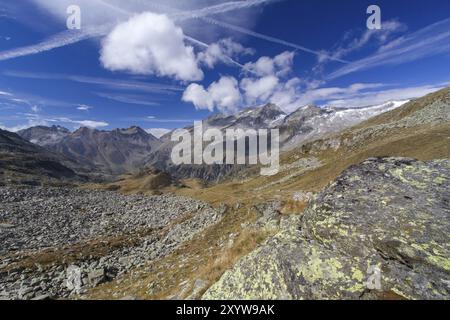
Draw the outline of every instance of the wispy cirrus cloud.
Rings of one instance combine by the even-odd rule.
[[[175,21],[183,21],[220,13],[224,13],[280,0],[262,0],[232,1],[200,9],[183,11],[165,6],[163,1],[148,3],[141,2],[131,8],[125,4],[115,2],[114,4],[99,0],[81,1],[83,8],[87,8],[84,12],[91,13],[86,17],[87,25],[81,30],[69,30],[61,32],[37,44],[13,49],[0,52],[0,61],[36,54],[62,47],[92,38],[101,37],[107,35],[118,22],[127,20],[130,17],[139,12],[143,12],[146,7],[160,8],[161,13],[168,13],[170,18]],[[40,0],[33,0],[39,5],[53,13],[62,20],[66,19],[66,15],[61,15],[69,5],[73,4],[71,0],[52,2]],[[171,17],[169,10],[176,11]],[[197,1],[191,1],[195,6]]]
[[[169,17],[177,21],[181,21],[185,20],[194,19],[220,14],[228,12],[242,9],[246,9],[279,1],[284,1],[282,0],[248,0],[246,1],[233,1],[222,3],[215,5],[195,10],[184,12],[175,9],[161,4],[153,3],[149,3],[148,5],[155,8],[160,8],[164,11],[169,11]]]
[[[1,74],[11,77],[43,80],[58,80],[71,81],[86,84],[98,85],[104,87],[112,89],[128,91],[135,91],[148,93],[165,94],[172,94],[183,91],[183,87],[175,85],[158,83],[152,83],[136,81],[114,80],[114,79],[94,77],[78,75],[74,75],[51,73],[37,73],[13,71],[6,71]]]
[[[450,19],[446,19],[428,26],[420,30],[394,40],[383,46],[374,54],[346,65],[340,68],[326,77],[326,80],[332,80],[352,73],[389,65],[397,65],[406,63],[448,52],[450,52]]]
[[[219,20],[206,17],[202,17],[201,19],[206,22],[210,24],[215,25],[240,33],[256,38],[291,48],[298,50],[315,55],[319,57],[323,57],[325,55],[328,59],[339,62],[345,64],[350,62],[348,61],[328,55],[322,51],[314,50],[301,45],[286,41],[282,39],[267,35],[257,32]]]
[[[427,84],[414,86],[400,87],[396,87],[393,85],[378,83],[356,83],[346,87],[326,87],[310,90],[298,96],[297,105],[317,104],[326,105],[330,105],[338,107],[360,107],[376,105],[395,100],[408,100],[421,97],[444,88],[450,84],[447,82],[438,84]]]
[[[82,31],[74,30],[69,30],[61,32],[51,37],[36,45],[31,45],[4,51],[0,52],[0,61],[2,61],[21,57],[36,54],[73,44],[88,39],[95,37],[101,36],[107,33],[108,26],[101,26],[97,28],[90,28]]]
[[[311,49],[304,46],[275,37],[256,32],[244,27],[211,18],[210,16],[253,7],[284,0],[262,0],[230,1],[199,9],[187,10],[183,11],[176,8],[165,5],[163,1],[145,2],[141,2],[136,6],[128,8],[121,3],[116,2],[112,3],[101,0],[94,0],[84,4],[93,9],[89,12],[102,12],[98,16],[105,17],[105,12],[109,12],[106,16],[112,16],[114,23],[126,20],[138,12],[142,12],[148,9],[155,9],[161,13],[166,14],[172,20],[176,22],[182,22],[188,20],[200,20],[211,25],[220,27],[226,30],[235,32],[267,41],[273,43],[285,46],[321,57],[325,57],[330,60],[337,61],[343,63],[348,63],[348,61],[333,56],[321,51]],[[42,42],[34,45],[10,50],[4,52],[0,52],[0,61],[43,52],[82,41],[90,38],[99,37],[107,35],[114,26],[109,23],[102,25],[96,24],[91,29],[80,31],[65,31]],[[56,7],[61,10],[55,10],[55,7],[47,1],[34,0],[44,7],[54,12],[60,12],[64,5],[68,5],[70,1],[60,1]],[[191,36],[186,36],[186,40],[202,42]],[[195,6],[197,2],[191,1]],[[113,11],[114,15],[109,11]]]
[[[5,130],[11,132],[17,132],[31,127],[38,126],[48,126],[49,122],[44,120],[34,119],[30,119],[26,121],[26,123],[10,126],[5,125],[0,122],[0,129]]]
[[[101,128],[109,126],[109,123],[105,121],[87,120],[75,120],[68,118],[55,118],[51,120],[63,123],[75,125],[73,126],[77,127],[85,127],[97,129],[95,128]]]
[[[330,99],[327,103],[334,106],[343,107],[357,107],[375,105],[384,103],[388,101],[408,100],[426,95],[442,89],[449,85],[449,83],[441,83],[443,84],[415,86],[400,88],[386,88],[379,90],[363,92],[360,92],[356,94],[342,94],[341,97],[327,97]]]
[[[15,109],[24,107],[36,113],[40,111],[42,106],[70,107],[74,105],[63,101],[52,99],[45,97],[17,92],[6,92],[2,91],[4,92],[0,92],[0,105],[6,106],[10,109]]]
[[[116,101],[121,103],[148,106],[158,106],[161,104],[160,103],[147,100],[146,97],[138,95],[124,94],[107,93],[101,92],[97,92],[96,95],[103,98]]]
[[[192,123],[196,121],[199,121],[199,119],[190,119],[164,118],[157,118],[153,116],[149,116],[145,118],[135,118],[132,120],[137,121],[141,121],[151,123],[170,123],[185,124]]]
[[[77,107],[77,110],[84,111],[88,111],[92,109],[93,109],[93,107],[88,105],[83,104],[79,104]]]
[[[341,59],[345,58],[351,54],[360,50],[368,46],[375,45],[378,47],[383,44],[392,39],[393,36],[398,34],[407,30],[408,27],[403,23],[396,20],[383,21],[382,29],[378,30],[367,29],[361,32],[360,30],[352,30],[345,33],[341,40],[340,40],[329,50],[323,50],[323,55],[318,56],[318,64],[313,69],[314,73],[322,73],[326,64],[332,61],[330,57]]]
[[[208,24],[218,26],[225,29],[263,40],[305,52],[321,57],[325,56],[331,60],[343,63],[347,63],[349,62],[339,58],[337,58],[320,51],[311,49],[304,46],[275,37],[256,32],[249,29],[209,17],[215,14],[226,12],[225,9],[234,7],[234,10],[238,9],[237,5],[239,9],[284,0],[275,0],[271,1],[259,0],[249,0],[247,1],[236,1],[215,6],[191,12],[181,12],[169,15],[171,17],[176,20],[191,19],[198,19]],[[174,10],[176,9],[159,4],[158,7],[167,10]]]

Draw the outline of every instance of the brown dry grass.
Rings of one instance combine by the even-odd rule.
[[[309,203],[302,201],[296,201],[292,199],[284,201],[283,205],[280,211],[281,215],[288,215],[299,214],[303,212],[307,207]]]

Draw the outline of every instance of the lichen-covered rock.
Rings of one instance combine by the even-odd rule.
[[[292,217],[290,223],[285,223],[282,231],[241,261],[205,293],[203,299],[381,299],[385,298],[428,299],[450,299],[450,187],[450,160],[438,160],[425,163],[403,158],[387,158],[383,159],[370,159],[360,165],[351,167],[317,197],[302,217]]]

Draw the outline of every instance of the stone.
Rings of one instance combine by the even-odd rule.
[[[30,287],[21,287],[18,294],[18,298],[22,300],[27,300],[31,299],[34,295],[34,289]]]
[[[91,287],[95,287],[102,283],[106,281],[105,271],[103,268],[99,268],[88,273],[88,282]]]
[[[303,192],[299,191],[299,192],[294,193],[293,198],[294,201],[299,202],[304,202],[309,203],[313,198],[314,197],[312,193],[310,192]]]
[[[3,229],[13,229],[15,226],[12,224],[4,223],[0,223],[0,230]]]
[[[139,300],[139,299],[133,296],[126,296],[121,298],[118,300],[125,301],[134,301]]]
[[[209,284],[210,283],[202,279],[196,279],[194,283],[193,288],[191,293],[187,298],[186,296],[186,300],[191,300],[198,299],[202,293],[204,291],[208,288]]]
[[[51,296],[47,294],[45,294],[37,296],[30,300],[42,301],[45,300],[52,300]]]

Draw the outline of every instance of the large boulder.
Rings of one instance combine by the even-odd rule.
[[[431,161],[426,163],[404,158],[368,159],[360,165],[351,167],[319,195],[301,217],[292,217],[290,223],[284,223],[280,232],[239,262],[205,293],[203,299],[387,299],[394,298],[417,299],[450,299],[450,187],[450,160]]]

